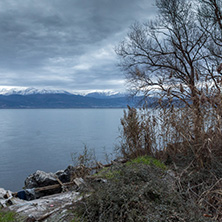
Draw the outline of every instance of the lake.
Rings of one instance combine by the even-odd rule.
[[[113,153],[114,148],[118,141],[120,123],[120,119],[123,115],[123,109],[6,109],[0,109],[0,187],[14,191],[20,190],[24,185],[24,181],[27,176],[33,173],[37,170],[42,170],[46,172],[56,172],[57,170],[64,169],[72,162],[71,154],[76,152],[81,153],[85,145],[90,149],[95,149],[96,155],[99,160],[104,159],[104,148],[107,153]]]

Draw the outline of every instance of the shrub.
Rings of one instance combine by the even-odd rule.
[[[202,212],[208,212],[216,220],[220,221],[222,217],[221,208],[221,191],[222,163],[222,140],[221,101],[218,101],[218,106],[213,108],[206,104],[202,106],[203,127],[199,129],[199,136],[197,139],[193,134],[194,128],[192,120],[193,111],[187,106],[174,106],[174,104],[168,104],[168,107],[161,107],[153,111],[156,117],[152,118],[150,109],[137,110],[130,108],[124,115],[124,120],[122,120],[123,130],[123,140],[120,149],[120,153],[125,157],[129,158],[132,162],[143,163],[149,163],[149,159],[142,157],[148,155],[159,159],[177,171],[179,178],[178,188],[184,197],[198,203],[205,210]],[[148,119],[155,119],[155,124],[151,124],[151,120],[145,127],[150,129],[146,132],[141,126],[143,122]],[[149,151],[145,150],[146,145],[143,139],[149,133],[149,139]],[[134,111],[133,124],[129,119]],[[137,138],[140,142],[135,142]],[[137,130],[134,131],[135,125]],[[128,120],[130,124],[126,124]],[[133,130],[137,135],[133,134]]]
[[[161,169],[144,164],[136,164],[138,167],[123,165],[110,168],[110,171],[114,171],[118,170],[120,172],[113,178],[109,179],[107,183],[94,183],[94,192],[88,197],[83,199],[76,207],[76,211],[78,215],[82,215],[82,220],[103,222],[122,221],[150,221],[154,222],[165,221],[185,221],[194,222],[209,221],[202,217],[200,211],[192,202],[184,200],[182,195],[172,188],[172,181],[167,179],[165,172]]]
[[[155,124],[155,118],[147,115],[148,114],[142,115],[140,115],[142,111],[142,110],[138,111],[138,110],[134,108],[128,107],[128,112],[124,111],[124,116],[121,120],[122,130],[121,140],[121,144],[119,148],[116,149],[123,155],[123,157],[132,159],[133,158],[144,155],[151,155],[154,153],[155,149],[155,134],[154,130]]]

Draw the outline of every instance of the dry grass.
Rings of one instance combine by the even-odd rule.
[[[222,136],[221,113],[220,106],[214,107],[209,103],[205,103],[201,108],[201,113],[197,115],[201,118],[198,134],[194,132],[197,128],[194,119],[196,118],[194,110],[190,106],[177,107],[168,104],[168,107],[162,107],[156,110],[151,114],[152,111],[148,109],[142,109],[138,110],[129,107],[128,112],[124,112],[124,116],[121,121],[122,127],[122,143],[118,151],[125,157],[132,159],[144,155],[150,155],[163,161],[175,170],[178,174],[178,189],[185,198],[192,200],[198,204],[203,210],[205,216],[218,221],[222,221],[222,189]]]

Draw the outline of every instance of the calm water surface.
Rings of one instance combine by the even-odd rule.
[[[120,119],[123,115],[123,109],[46,109],[12,110],[0,110],[0,187],[14,191],[19,190],[24,186],[24,181],[26,177],[37,170],[42,170],[48,172],[54,172],[61,169],[65,169],[70,164],[72,164],[71,154],[83,150],[84,145],[95,150],[98,159],[102,159],[104,155],[104,147],[107,153],[113,152],[114,147],[118,142]]]

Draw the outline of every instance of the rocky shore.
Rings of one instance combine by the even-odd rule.
[[[16,193],[0,188],[0,208],[4,208],[2,209],[12,211],[16,213],[16,221],[63,221],[63,218],[67,217],[67,213],[70,206],[81,199],[81,195],[77,191],[80,187],[84,180],[76,177],[71,183],[71,175],[75,175],[77,176],[80,172],[82,168],[78,167],[68,166],[67,169],[58,171],[55,173],[48,173],[38,170],[34,173],[27,177],[24,183],[25,185],[24,189]]]
[[[183,172],[183,179],[180,169],[175,170],[171,169],[161,162],[148,156],[144,156],[127,162],[125,161],[114,162],[106,166],[99,164],[94,170],[81,166],[76,167],[70,166],[63,170],[53,173],[47,173],[39,170],[26,178],[24,190],[14,193],[0,188],[0,222],[1,220],[1,212],[15,212],[13,219],[8,221],[24,222],[41,221],[53,222],[100,221],[104,222],[119,221],[147,221],[158,222],[162,221],[175,222],[201,222],[220,221],[221,217],[220,212],[204,206],[203,196],[198,203],[195,198],[191,198],[189,191],[192,189],[193,194],[197,186],[195,181],[199,180],[201,171]],[[220,194],[212,192],[211,200],[218,198]],[[220,188],[220,181],[213,187],[217,190]],[[217,208],[220,209],[220,204]]]
[[[85,179],[81,178],[88,175],[87,180],[94,180],[94,179],[98,182],[106,180],[97,179],[89,176],[89,169],[83,166],[79,166],[75,167],[70,165],[64,170],[60,170],[54,173],[50,172],[49,173],[42,171],[38,170],[34,173],[30,175],[26,178],[24,182],[24,186],[23,190],[17,192],[13,192],[0,188],[0,209],[3,209],[5,211],[12,211],[16,213],[16,217],[15,221],[24,221],[28,222],[35,221],[70,221],[73,216],[70,212],[69,208],[82,199],[82,196],[79,191],[80,191],[88,186]],[[96,168],[103,167],[98,165]],[[89,186],[86,190],[90,191]]]

